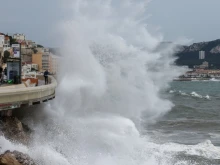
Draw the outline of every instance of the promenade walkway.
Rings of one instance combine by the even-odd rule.
[[[57,84],[56,79],[51,76],[49,76],[49,82],[51,82],[47,85],[43,85],[43,77],[44,76],[40,75],[36,77],[38,77],[40,82],[38,86],[30,86],[26,84],[12,85],[6,85],[0,86],[0,111],[10,110],[24,106],[27,106],[41,103],[52,99],[55,98],[55,91]]]

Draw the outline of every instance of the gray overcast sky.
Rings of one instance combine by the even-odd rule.
[[[187,37],[194,40],[195,42],[199,41],[203,41],[212,40],[220,38],[220,23],[219,19],[220,11],[219,6],[220,8],[220,0],[154,0],[149,4],[148,12],[152,14],[152,16],[149,20],[149,23],[160,26],[166,40],[174,40],[180,37]]]
[[[220,0],[152,0],[148,7],[148,13],[153,16],[148,20],[148,24],[152,24],[161,28],[160,31],[164,34],[165,40],[171,41],[181,37],[186,37],[194,39],[195,42],[200,41],[212,40],[220,38],[220,23],[219,19],[220,11]],[[21,1],[13,0],[9,0],[5,1],[2,1],[0,7],[0,31],[3,32],[15,33],[16,32],[21,33],[25,33],[29,39],[35,40],[37,42],[49,46],[53,46],[57,44],[54,35],[53,30],[57,22],[64,19],[68,17],[67,11],[61,10],[61,0],[19,0]]]

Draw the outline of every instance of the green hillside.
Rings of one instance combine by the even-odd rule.
[[[179,58],[176,60],[176,64],[179,65],[186,65],[190,67],[191,68],[193,68],[194,65],[198,65],[202,64],[203,61],[205,61],[209,62],[210,68],[220,69],[220,39],[212,41],[208,42],[205,42],[195,43],[189,46],[184,46],[182,50],[175,55]],[[205,53],[206,55],[204,60],[199,59],[199,51],[205,51]]]

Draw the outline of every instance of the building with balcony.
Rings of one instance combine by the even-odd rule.
[[[10,40],[9,36],[2,33],[0,33],[0,55],[3,55],[4,53],[4,51],[9,51],[10,53],[11,49]]]
[[[50,71],[49,58],[49,54],[37,53],[35,54],[33,54],[32,57],[32,63],[37,64],[38,66],[38,71],[42,72],[46,70]]]
[[[5,35],[4,44],[10,46],[10,37],[7,35]]]
[[[0,47],[10,47],[10,39],[8,35],[0,34]]]
[[[26,63],[22,64],[22,73],[26,73],[34,71],[38,71],[38,64],[30,63]]]
[[[23,41],[19,44],[21,44],[21,48],[25,49],[29,47],[28,46],[26,42],[27,41]]]
[[[26,40],[27,46],[29,48],[36,48],[37,46],[37,44],[31,40]]]
[[[48,70],[50,72],[49,58],[49,55],[47,54],[43,54],[42,57],[42,69],[43,71]]]
[[[20,41],[24,41],[26,38],[24,34],[17,34],[19,33],[13,35],[13,39],[15,39],[19,41],[20,39]]]
[[[4,35],[0,35],[0,47],[4,48],[3,47],[5,42],[5,36]]]

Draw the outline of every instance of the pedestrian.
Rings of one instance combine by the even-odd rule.
[[[47,69],[44,73],[45,81],[45,85],[48,84],[48,75],[49,73]]]
[[[3,80],[3,73],[2,75],[3,71],[3,69],[4,68],[0,67],[0,84],[2,84]]]

